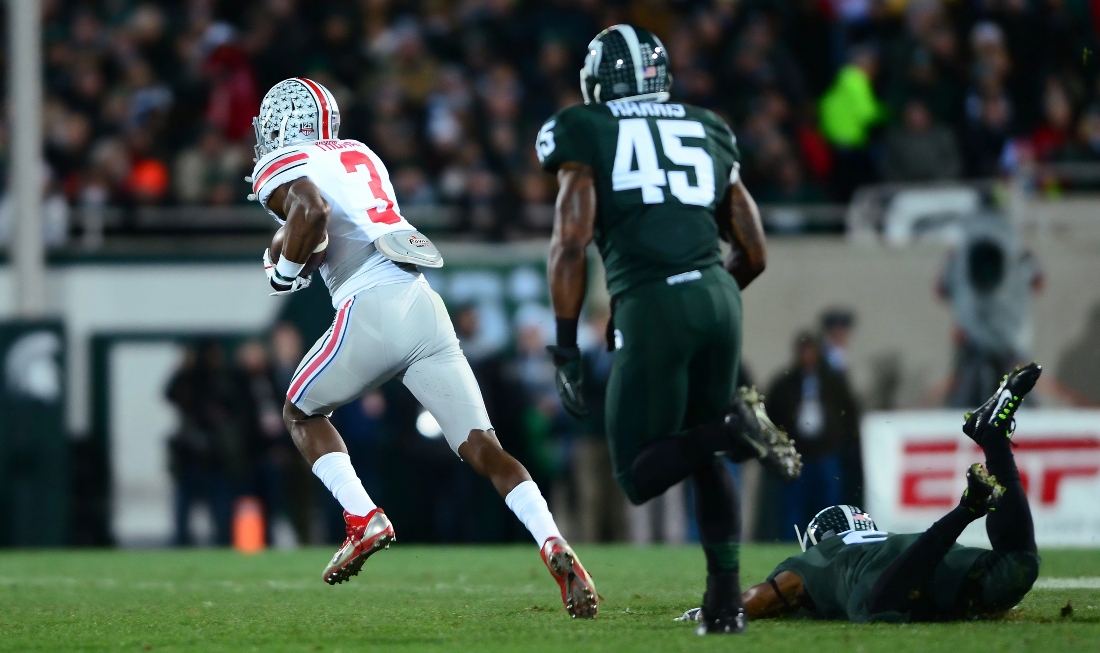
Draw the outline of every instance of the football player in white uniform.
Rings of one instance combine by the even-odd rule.
[[[443,263],[432,245],[401,216],[385,165],[373,151],[358,141],[339,139],[340,114],[330,91],[310,79],[294,78],[276,84],[263,98],[259,116],[255,118],[257,162],[251,178],[255,197],[284,227],[281,252],[264,252],[265,267],[276,294],[298,291],[310,282],[299,274],[312,255],[328,247],[320,271],[338,311],[331,329],[314,344],[296,371],[284,407],[285,424],[313,470],[344,508],[347,538],[323,572],[324,581],[334,585],[356,575],[368,557],[394,541],[394,530],[384,511],[373,503],[354,471],[342,438],[327,418],[332,411],[397,376],[436,419],[452,449],[493,485],[540,545],[542,557],[560,587],[566,609],[572,617],[595,618],[599,605],[592,580],[560,533],[542,495],[525,468],[501,448],[487,414],[480,391],[442,301],[419,272],[416,264],[437,266]]]

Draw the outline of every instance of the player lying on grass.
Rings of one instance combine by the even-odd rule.
[[[288,79],[276,85],[266,94],[255,122],[258,158],[252,178],[255,197],[285,228],[266,254],[265,267],[277,295],[308,287],[309,276],[302,276],[304,265],[325,251],[321,272],[337,312],[332,328],[309,351],[293,377],[284,408],[284,420],[299,450],[345,510],[347,538],[324,571],[323,580],[335,585],[357,574],[367,558],[394,541],[394,529],[382,509],[370,499],[351,464],[343,439],[327,418],[334,410],[397,376],[436,419],[453,450],[490,481],[541,546],[542,557],[559,585],[570,616],[586,618],[597,616],[597,596],[592,581],[560,533],[542,495],[525,468],[501,448],[488,417],[477,382],[461,350],[445,306],[417,268],[417,263],[436,267],[443,263],[434,247],[401,216],[385,166],[375,153],[358,141],[338,139],[339,111],[329,90],[308,79]]]
[[[805,552],[781,562],[764,583],[750,587],[742,597],[750,619],[770,618],[804,609],[819,617],[862,623],[880,621],[938,621],[997,615],[1017,605],[1037,579],[1039,564],[1030,509],[1010,447],[1014,414],[1040,375],[1041,367],[1033,363],[1008,375],[992,398],[967,418],[962,430],[983,448],[987,464],[972,464],[967,473],[968,486],[958,506],[921,534],[890,534],[878,531],[870,516],[851,506],[833,506],[818,513],[800,538]],[[992,550],[960,546],[955,542],[966,526],[986,514],[986,527]]]

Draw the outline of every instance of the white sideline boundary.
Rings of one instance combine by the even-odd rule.
[[[1033,589],[1100,589],[1100,577],[1082,577],[1070,578],[1042,577],[1036,580]]]

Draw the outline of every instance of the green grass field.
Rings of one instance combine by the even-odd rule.
[[[754,622],[743,637],[694,637],[689,626],[672,620],[700,601],[703,560],[697,547],[580,546],[578,550],[605,598],[597,621],[571,621],[562,610],[557,590],[533,546],[485,547],[396,547],[371,559],[357,579],[333,588],[320,581],[320,572],[332,551],[316,549],[245,556],[228,550],[0,552],[0,651],[447,651],[668,651],[708,650],[828,652],[981,651],[1100,651],[1100,589],[1035,589],[1007,620],[941,624],[863,626],[798,620]],[[1044,551],[1041,578],[1100,577],[1100,551]],[[757,545],[744,548],[741,577],[745,583],[761,581],[774,564],[793,552],[791,547]],[[1075,608],[1069,618],[1060,615],[1068,599]]]

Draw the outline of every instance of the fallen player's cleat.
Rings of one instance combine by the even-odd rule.
[[[1025,366],[1019,367],[1005,377],[993,396],[974,412],[967,415],[963,428],[964,433],[970,437],[980,446],[984,446],[989,437],[1004,437],[1011,438],[1014,427],[1014,416],[1026,394],[1033,389],[1042,371],[1041,366],[1034,362]]]
[[[731,441],[731,449],[726,453],[734,463],[756,458],[769,471],[782,480],[789,482],[799,478],[802,467],[801,455],[797,451],[794,444],[781,429],[776,426],[767,415],[762,396],[755,389],[743,386],[738,389],[725,418],[726,429]]]
[[[747,620],[747,615],[743,607],[733,613],[723,612],[713,619],[701,614],[697,617],[698,624],[695,630],[695,635],[704,636],[710,634],[744,634]]]
[[[358,574],[366,560],[377,551],[387,548],[395,539],[395,533],[390,521],[381,508],[376,508],[365,516],[356,516],[344,511],[347,537],[323,572],[323,580],[331,585],[339,584]]]
[[[975,463],[969,467],[966,474],[967,488],[964,492],[960,504],[974,514],[984,515],[995,509],[1006,489],[997,482],[996,477],[989,474],[982,463]]]
[[[567,542],[562,537],[551,537],[546,540],[540,552],[547,567],[561,588],[563,604],[572,618],[596,618],[598,611],[598,597],[592,578],[584,568]]]

